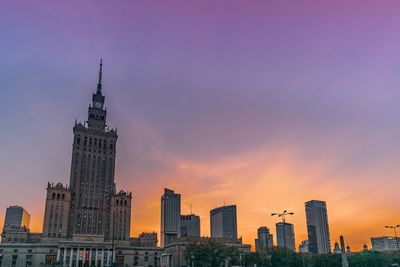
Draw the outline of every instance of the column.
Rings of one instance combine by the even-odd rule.
[[[67,248],[64,248],[63,258],[62,262],[62,266],[65,266],[67,264],[66,261],[67,252]]]
[[[104,267],[104,249],[102,249],[100,250],[101,258],[101,267]]]
[[[71,248],[70,253],[70,261],[68,265],[70,267],[72,267],[73,257],[73,250],[75,249]]]
[[[111,266],[111,261],[112,263],[111,258],[111,251],[112,250],[108,249],[107,262],[107,266]]]
[[[89,262],[88,260],[89,266],[91,266],[92,256],[92,252],[93,252],[92,248],[89,248]]]
[[[60,252],[61,248],[59,246],[57,253],[57,257],[56,261],[59,262],[60,258]]]
[[[77,251],[76,266],[77,267],[79,266],[79,261],[80,249],[78,246]]]

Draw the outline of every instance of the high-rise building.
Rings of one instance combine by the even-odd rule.
[[[98,82],[96,91],[92,96],[92,102],[88,108],[88,118],[86,122],[75,122],[73,129],[74,136],[72,150],[70,185],[72,198],[71,201],[68,236],[76,240],[86,240],[88,239],[100,241],[105,240],[109,240],[116,237],[116,232],[118,238],[128,238],[130,217],[131,197],[130,195],[123,196],[116,191],[114,175],[115,171],[116,148],[116,144],[118,136],[116,129],[109,128],[106,122],[107,111],[105,107],[105,97],[102,91],[102,62],[100,62],[100,68]],[[124,204],[126,200],[127,205],[116,204],[119,199],[123,199]],[[118,223],[118,228],[113,228],[113,220],[115,219]],[[114,218],[114,210],[123,210],[123,213],[116,214]]]
[[[317,253],[331,253],[331,245],[329,228],[327,212],[326,201],[312,200],[305,203],[307,226],[309,244],[309,248],[310,252]]]
[[[4,223],[4,227],[3,229],[8,227],[17,228],[24,228],[29,229],[30,221],[30,215],[23,207],[17,206],[11,206],[7,208]]]
[[[210,211],[210,220],[211,238],[237,239],[238,236],[237,231],[237,218],[236,205],[230,205],[228,206],[224,206],[214,209]]]
[[[257,233],[257,238],[255,241],[256,251],[261,251],[266,249],[267,248],[272,248],[273,246],[273,236],[270,232],[269,228],[265,226],[258,228]]]
[[[169,244],[174,242],[180,236],[181,228],[181,219],[180,215],[181,211],[181,195],[174,192],[174,191],[169,189],[165,189],[164,194],[161,198],[161,246],[163,247]]]
[[[280,223],[276,223],[276,227],[277,245],[284,248],[288,249],[295,250],[295,239],[294,228],[293,224],[292,224],[285,222],[278,222]]]
[[[181,236],[184,237],[200,237],[200,217],[196,215],[192,214],[188,215],[181,215]]]
[[[68,234],[68,227],[70,210],[71,196],[71,190],[65,184],[65,186],[61,183],[56,184],[56,185],[48,183],[44,217],[42,237],[47,238],[67,238]]]

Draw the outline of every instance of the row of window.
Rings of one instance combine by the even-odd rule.
[[[65,200],[65,194],[56,193],[58,194],[54,193],[52,193],[52,197],[53,201],[54,199],[61,200],[59,199],[64,200]]]
[[[119,206],[127,206],[127,200],[124,200],[120,199],[122,200],[117,199],[116,201],[116,205]]]
[[[83,146],[86,147],[86,146],[93,147],[97,147],[100,149],[106,149],[107,147],[107,141],[105,140],[102,141],[101,139],[93,138],[92,137],[88,138],[85,135],[83,142]],[[76,144],[79,146],[81,143],[81,138],[79,134],[76,138]],[[112,150],[114,149],[114,146],[112,141],[110,141],[109,144],[109,149]]]
[[[104,121],[104,118],[106,118],[102,115],[95,114],[91,113],[89,117],[92,119],[97,119],[98,120],[99,119],[103,121]]]

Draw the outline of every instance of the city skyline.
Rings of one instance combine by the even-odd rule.
[[[329,225],[332,244],[343,234],[353,250],[360,250],[370,237],[392,235],[383,225],[397,225],[400,211],[396,204],[399,149],[398,133],[400,129],[398,48],[400,41],[396,34],[400,20],[395,11],[399,5],[366,3],[358,15],[344,12],[356,6],[340,4],[323,6],[311,1],[309,6],[278,4],[261,4],[256,8],[235,3],[228,8],[222,4],[189,4],[177,6],[126,3],[131,9],[94,2],[82,3],[79,9],[72,3],[56,6],[49,2],[42,6],[22,3],[7,3],[0,11],[0,26],[5,38],[1,46],[0,83],[1,92],[0,109],[5,127],[0,134],[3,151],[0,156],[1,181],[9,186],[0,190],[0,225],[4,223],[4,212],[9,205],[21,205],[31,213],[31,230],[39,232],[43,224],[46,185],[48,181],[69,183],[70,159],[73,121],[84,119],[89,98],[96,84],[98,59],[103,56],[105,65],[104,86],[111,127],[118,127],[119,140],[115,181],[119,187],[133,192],[131,235],[137,236],[142,231],[159,231],[160,214],[159,199],[165,186],[182,194],[182,214],[188,214],[192,203],[194,213],[200,216],[202,232],[209,233],[209,211],[225,203],[238,205],[238,234],[244,236],[244,242],[254,245],[258,226],[267,225],[275,234],[274,219],[269,216],[270,211],[288,209],[296,213],[289,221],[295,225],[296,246],[308,237],[303,203],[312,199],[320,199],[329,203]],[[357,227],[352,214],[357,214]]]

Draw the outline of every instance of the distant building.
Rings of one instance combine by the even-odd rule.
[[[307,253],[309,252],[308,247],[308,240],[304,240],[300,242],[299,247],[299,253]]]
[[[44,217],[42,237],[47,238],[55,238],[59,239],[62,238],[64,239],[68,237],[68,227],[70,210],[71,196],[71,189],[61,183],[55,185],[48,183]]]
[[[181,237],[200,237],[200,217],[196,215],[192,214],[188,215],[181,215]]]
[[[11,206],[7,208],[4,222],[4,226],[3,229],[7,227],[21,228],[25,228],[29,229],[30,223],[30,215],[23,207],[17,206]]]
[[[397,244],[399,244],[400,246],[400,238],[397,238],[397,243],[395,237],[383,236],[381,237],[372,237],[371,239],[372,249],[373,251],[386,252],[390,252],[397,251],[398,249]]]
[[[268,248],[273,248],[273,236],[270,232],[269,228],[264,226],[257,229],[257,238],[255,241],[256,252],[260,251],[264,250]]]
[[[277,244],[279,247],[283,247],[287,249],[295,250],[295,239],[294,228],[293,224],[292,224],[285,222],[278,222],[280,223],[276,223],[276,228]]]
[[[309,243],[308,240],[303,240],[305,241],[301,241],[301,243],[299,245],[299,253],[309,253],[309,249],[308,247]]]
[[[153,248],[157,247],[158,238],[157,237],[157,233],[155,232],[143,232],[137,237],[130,238],[130,245],[136,247],[142,247]]]
[[[29,229],[22,227],[8,226],[3,230],[2,234],[1,243],[27,243],[28,241],[29,236],[30,232]]]
[[[307,226],[309,245],[309,251],[315,253],[330,253],[331,251],[330,235],[329,228],[327,211],[326,202],[324,201],[312,200],[305,203]]]
[[[180,212],[181,214],[181,195],[176,193],[172,190],[168,189],[164,189],[164,194],[161,198],[161,246],[163,247],[168,244],[174,242],[180,236],[181,228],[180,222],[181,222]]]
[[[229,206],[225,206],[214,209],[210,211],[210,220],[211,238],[237,239],[238,236],[237,231],[237,220],[236,205],[231,205]]]

